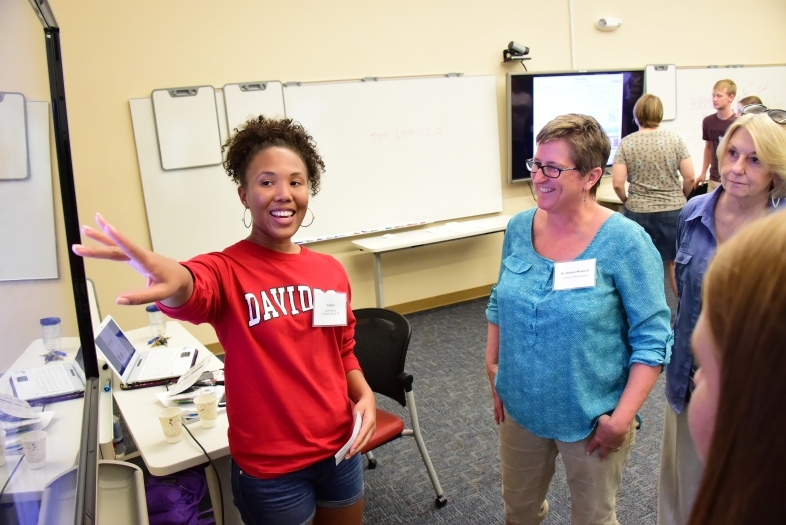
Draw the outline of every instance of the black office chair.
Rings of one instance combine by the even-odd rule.
[[[438,508],[445,506],[447,502],[423,440],[420,430],[412,386],[414,377],[404,371],[406,356],[411,334],[411,327],[407,320],[398,313],[380,308],[368,308],[353,310],[357,321],[355,332],[356,347],[355,352],[368,383],[374,392],[385,396],[408,408],[412,429],[407,429],[403,419],[387,411],[377,408],[376,430],[373,438],[361,452],[368,457],[368,469],[374,469],[377,463],[371,451],[378,447],[403,436],[414,437],[416,443],[436,493],[435,503]]]

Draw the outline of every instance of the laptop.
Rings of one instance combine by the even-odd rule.
[[[83,356],[81,346],[78,351],[74,362],[53,362],[43,367],[17,371],[10,374],[11,387],[15,397],[26,401],[32,406],[40,405],[84,396],[86,380],[85,380]]]
[[[95,336],[96,345],[106,359],[108,365],[121,380],[121,386],[129,388],[162,384],[170,379],[176,379],[186,372],[195,364],[198,352],[195,347],[180,347],[166,348],[144,351],[140,351],[135,348],[111,316],[107,316],[102,322]]]

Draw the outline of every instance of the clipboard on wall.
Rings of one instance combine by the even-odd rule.
[[[216,165],[222,163],[221,141],[215,91],[210,85],[156,90],[152,92],[152,101],[162,169],[171,170]]]
[[[268,117],[281,118],[285,117],[285,108],[282,82],[278,81],[261,81],[235,84],[228,84],[223,87],[224,100],[227,118],[228,134],[232,134],[234,129],[246,122],[249,118],[261,115]]]
[[[27,139],[26,101],[24,95],[19,93],[0,92],[0,180],[17,180],[26,179],[29,175],[29,163]]]
[[[647,65],[645,68],[645,93],[656,95],[661,99],[664,112],[663,121],[668,121],[675,120],[677,116],[676,91],[676,67],[673,63],[668,65]]]

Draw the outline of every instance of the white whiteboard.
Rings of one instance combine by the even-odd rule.
[[[435,221],[502,212],[502,199],[497,94],[495,76],[474,76],[321,83],[284,87],[284,97],[287,116],[303,124],[315,139],[326,166],[319,194],[309,202],[316,219],[310,227],[299,229],[295,241],[308,242]]]
[[[131,99],[130,106],[144,198],[153,251],[180,260],[186,260],[198,254],[220,250],[246,237],[248,232],[241,223],[244,208],[239,199],[235,185],[220,165],[181,170],[165,171],[161,167],[151,98]],[[219,114],[222,133],[221,140],[226,140],[226,124],[222,110]],[[221,92],[215,92],[218,107],[223,108],[223,98]],[[110,215],[106,215],[107,219],[111,221]]]
[[[28,101],[26,105],[27,121],[27,148],[29,152],[30,177],[20,180],[0,180],[0,281],[9,281],[39,279],[56,279],[58,275],[50,145],[49,103]]]
[[[786,108],[786,66],[751,66],[732,68],[677,68],[676,75],[677,101],[677,117],[674,121],[662,123],[661,127],[677,132],[687,144],[696,172],[701,169],[703,161],[704,142],[702,138],[702,119],[714,112],[712,105],[712,88],[716,81],[727,78],[732,79],[737,85],[737,95],[733,104],[736,112],[737,101],[746,96],[758,95],[769,108]]]
[[[501,212],[502,194],[495,76],[477,77],[452,77],[306,85],[283,90],[287,117],[300,121],[314,138],[326,163],[321,192],[309,203],[316,218],[311,227],[300,229],[295,238],[299,243],[421,223]],[[222,249],[246,237],[249,232],[241,223],[244,208],[238,199],[236,187],[219,165],[177,170],[162,169],[153,106],[150,98],[130,100],[135,140],[153,250],[182,261],[200,253]],[[222,144],[227,138],[227,113],[223,91],[214,92]],[[247,101],[256,108],[251,98],[242,97],[244,107]]]
[[[265,81],[263,82],[253,82],[238,84],[228,84],[223,87],[223,94],[226,111],[228,132],[230,133],[250,118],[265,115],[266,117],[281,118],[285,116],[282,82],[276,81]]]
[[[25,97],[20,93],[0,93],[0,180],[24,179],[28,177],[28,157]]]

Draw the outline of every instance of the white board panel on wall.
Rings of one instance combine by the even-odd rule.
[[[221,142],[217,107],[214,88],[209,86],[166,89],[152,91],[152,96],[161,165],[164,170],[172,170],[214,165],[222,163]]]
[[[220,250],[246,237],[248,232],[241,223],[244,208],[238,198],[236,187],[220,165],[181,170],[164,171],[161,167],[151,98],[131,99],[130,106],[144,198],[153,250],[161,254],[180,260],[186,260],[198,254]],[[222,133],[221,141],[226,141],[226,123],[222,110],[219,114]],[[223,98],[221,93],[215,92],[218,107],[223,108]],[[110,215],[106,214],[107,219],[111,221]]]
[[[7,281],[42,279],[56,279],[58,276],[50,146],[49,102],[27,101],[26,106],[27,128],[27,142],[30,177],[17,180],[0,180],[0,255],[0,280]]]
[[[238,84],[228,84],[223,87],[223,93],[226,111],[228,130],[230,134],[239,126],[249,119],[262,115],[272,118],[283,118],[285,114],[282,83],[278,81],[265,81],[263,82],[253,82]]]
[[[309,202],[316,219],[309,228],[301,228],[294,239],[305,242],[427,222],[501,212],[502,202],[497,94],[495,76],[473,76],[320,83],[283,87],[287,116],[301,123],[313,136],[326,165],[320,193]]]
[[[6,93],[0,92],[0,180],[25,179],[29,175],[28,157],[25,96],[20,93]]]
[[[675,119],[677,114],[676,103],[676,66],[672,64],[670,65],[647,65],[645,68],[645,93],[655,95],[661,100],[663,107],[663,121],[670,121]]]
[[[746,96],[753,95],[759,96],[769,108],[786,108],[786,65],[778,66],[751,66],[728,68],[677,68],[676,74],[677,92],[677,117],[674,121],[662,123],[662,127],[677,132],[686,142],[697,173],[702,167],[705,143],[702,139],[702,119],[715,112],[712,105],[712,87],[719,79],[732,79],[737,84],[737,93],[733,106],[737,110],[737,101]]]

